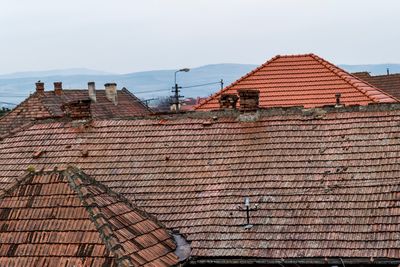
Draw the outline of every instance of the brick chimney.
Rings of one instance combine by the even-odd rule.
[[[236,109],[236,105],[238,100],[238,96],[235,94],[221,94],[221,96],[219,100],[221,110],[222,109]]]
[[[90,98],[92,102],[96,102],[97,101],[96,96],[95,82],[88,82],[88,90],[89,98]]]
[[[90,110],[91,100],[89,99],[86,99],[82,100],[72,101],[64,104],[61,108],[64,112],[65,115],[73,119],[79,119],[90,118],[91,116],[91,108]]]
[[[258,109],[259,107],[259,90],[243,89],[238,90],[238,91],[240,102],[240,110],[245,111],[254,111]]]
[[[36,92],[40,94],[43,94],[44,92],[44,83],[40,81],[39,81],[35,83],[36,87]]]
[[[107,83],[103,86],[105,86],[105,91],[107,99],[114,103],[116,106],[117,104],[117,84],[115,83]]]
[[[59,96],[62,94],[62,82],[54,82],[54,93]]]

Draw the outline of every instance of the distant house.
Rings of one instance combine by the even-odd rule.
[[[366,105],[372,103],[376,103],[399,102],[392,95],[379,89],[350,74],[325,60],[313,54],[300,55],[278,56],[273,58],[233,83],[210,97],[195,107],[196,110],[200,111],[220,109],[221,105],[219,101],[221,96],[229,97],[233,95],[239,95],[240,90],[259,90],[259,103],[262,108],[274,107],[303,106],[307,108],[320,107],[326,105],[335,105],[338,100],[345,105]]]
[[[104,90],[96,90],[94,82],[88,83],[88,89],[70,90],[63,90],[61,81],[54,83],[54,91],[45,91],[44,83],[38,81],[35,93],[30,96],[6,115],[0,119],[0,136],[12,131],[16,130],[24,124],[34,121],[52,118],[59,118],[67,116],[65,107],[75,102],[84,101],[88,101],[89,109],[88,111],[93,118],[119,118],[137,116],[145,116],[153,113],[153,111],[145,105],[135,96],[126,89],[117,90],[116,84],[112,83],[106,84]]]
[[[200,104],[202,100],[203,101],[207,98],[196,97],[198,98],[187,98],[183,100],[182,100],[180,108],[180,110],[185,111],[190,111],[195,109],[196,105]]]
[[[400,73],[395,74],[379,75],[373,76],[369,74],[371,73],[365,72],[355,72],[357,73],[353,73],[353,75],[367,82],[376,87],[397,98],[400,99]]]

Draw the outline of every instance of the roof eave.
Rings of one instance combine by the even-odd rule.
[[[352,265],[398,265],[400,264],[400,259],[389,258],[357,257],[312,257],[290,258],[283,258],[279,259],[275,258],[249,258],[227,257],[223,258],[213,257],[193,257],[188,261],[188,265],[257,265],[280,265],[284,264],[291,265],[337,265],[341,266]]]

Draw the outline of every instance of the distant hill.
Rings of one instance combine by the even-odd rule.
[[[19,72],[1,75],[0,74],[0,79],[15,79],[19,78],[40,77],[63,76],[80,75],[109,75],[113,74],[111,73],[95,70],[83,68],[72,68],[70,69],[55,70],[41,71]]]
[[[87,88],[87,81],[95,81],[97,89],[104,88],[104,83],[111,82],[116,82],[119,88],[126,87],[140,98],[145,99],[156,98],[171,95],[171,88],[174,82],[174,70],[159,70],[121,74],[114,74],[95,70],[75,69],[23,72],[4,75],[0,75],[0,106],[5,106],[10,107],[10,103],[18,103],[25,99],[29,94],[34,92],[35,88],[34,83],[39,80],[45,82],[46,90],[52,90],[54,81],[62,81],[65,89]],[[178,73],[177,78],[179,85],[185,87],[190,87],[181,89],[181,94],[186,97],[207,96],[219,90],[220,86],[219,82],[222,78],[225,86],[233,82],[253,69],[258,65],[246,64],[214,64],[193,68],[187,73]],[[369,65],[339,65],[350,72],[367,71],[374,75],[385,74],[388,67],[391,73],[400,73],[400,64],[373,64]],[[208,84],[208,85],[196,87],[191,87],[200,84]]]
[[[68,75],[65,71],[23,73],[7,75],[0,75],[0,102],[14,103],[18,103],[35,91],[35,87],[34,83],[39,80],[45,83],[46,90],[52,90],[54,81],[62,81],[65,89],[87,88],[87,81],[95,81],[97,89],[104,88],[104,84],[108,82],[116,82],[119,88],[125,87],[142,99],[156,98],[162,96],[167,96],[171,94],[171,88],[174,82],[174,74],[175,70],[157,70],[153,71],[139,72],[124,74],[110,74],[94,72],[94,74],[72,74]],[[200,87],[183,88],[181,94],[187,97],[206,96],[220,89],[218,82],[222,79],[224,80],[224,85],[228,85],[257,66],[256,65],[238,64],[214,64],[191,69],[189,73],[177,73],[177,80],[180,86],[189,86],[203,84],[216,83]]]

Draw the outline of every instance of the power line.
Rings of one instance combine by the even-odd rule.
[[[158,90],[154,90],[142,91],[134,92],[132,93],[136,95],[137,94],[150,93],[155,92],[170,91],[170,89],[156,89]]]
[[[4,102],[0,101],[0,104],[15,105],[18,105],[13,103],[8,102]]]
[[[133,94],[136,95],[149,93],[162,92],[166,92],[171,90],[169,89],[155,89],[155,90],[137,91],[138,92],[133,91]],[[208,85],[221,84],[221,88],[223,85],[223,80],[220,80],[222,81],[208,83],[192,85],[181,87],[184,88],[192,88],[206,86]],[[26,95],[12,95],[6,94],[8,95],[2,95],[0,92],[0,97],[26,97]],[[1,103],[5,104],[9,104],[16,105],[12,103],[0,102]]]
[[[23,94],[19,95],[13,94],[6,94],[8,93],[1,94],[0,92],[0,96],[3,97],[25,97],[30,95],[28,94]]]
[[[180,87],[183,88],[189,88],[200,87],[208,85],[219,84],[223,84],[223,83],[222,79],[221,81],[208,83],[193,85]],[[136,95],[137,94],[150,93],[157,92],[170,91],[170,89],[155,89],[157,90],[152,90],[144,91],[132,92]]]
[[[208,83],[196,85],[187,86],[181,87],[184,88],[189,88],[200,87],[208,85],[219,84],[221,84],[221,81],[216,82]]]

